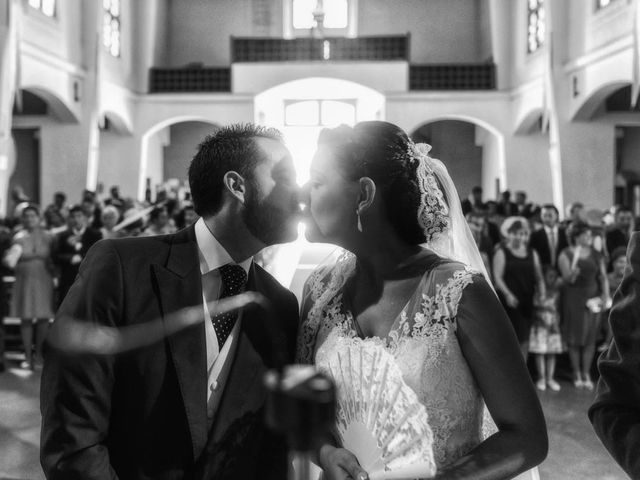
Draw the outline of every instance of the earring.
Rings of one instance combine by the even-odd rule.
[[[356,210],[357,220],[357,228],[359,232],[363,232],[362,224],[361,221],[359,213],[359,210]]]

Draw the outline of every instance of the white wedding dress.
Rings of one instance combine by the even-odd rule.
[[[350,355],[349,350],[369,344],[385,349],[395,364],[388,374],[397,376],[391,381],[406,384],[415,394],[419,403],[424,406],[432,434],[433,457],[438,468],[449,464],[464,455],[497,430],[488,413],[478,387],[463,355],[456,336],[458,308],[465,287],[481,275],[460,263],[442,260],[434,255],[434,268],[428,268],[416,290],[394,322],[387,338],[364,338],[351,314],[344,306],[342,300],[342,288],[355,269],[355,257],[347,253],[342,256],[333,267],[317,269],[307,281],[303,306],[303,321],[298,340],[297,357],[298,363],[314,363],[322,370],[336,377],[336,354]],[[414,450],[404,457],[411,461],[429,460]],[[399,414],[409,406],[397,401],[392,406]],[[529,471],[524,478],[537,478],[537,470],[533,476]],[[367,361],[360,360],[367,372]]]

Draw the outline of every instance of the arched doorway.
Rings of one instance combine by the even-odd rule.
[[[414,141],[427,143],[432,146],[431,155],[435,158],[439,158],[446,165],[461,198],[465,198],[474,186],[482,186],[484,194],[484,200],[497,199],[500,191],[505,188],[504,171],[502,147],[500,138],[488,129],[476,123],[464,119],[453,118],[427,121],[411,132],[410,136]]]

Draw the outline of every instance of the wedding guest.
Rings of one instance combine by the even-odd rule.
[[[53,202],[45,209],[44,216],[47,228],[52,229],[62,227],[66,225],[66,221],[69,214],[68,208],[65,203],[66,201],[66,193],[59,191],[54,194]]]
[[[546,296],[538,297],[534,303],[534,313],[535,319],[531,330],[530,345],[530,351],[535,357],[535,362],[538,375],[536,387],[543,392],[548,387],[554,391],[558,391],[562,388],[555,379],[556,355],[563,352],[562,341],[560,331],[560,324],[559,309],[561,280],[557,270],[549,265],[544,267],[545,288]]]
[[[471,194],[461,202],[462,210],[465,215],[470,212],[484,209],[485,205],[482,199],[483,193],[482,187],[478,186],[474,186],[471,191]]]
[[[609,318],[609,322],[613,335],[613,340],[608,349],[598,360],[598,367],[600,375],[595,399],[589,410],[589,417],[598,436],[611,455],[632,479],[640,479],[640,400],[640,233],[632,233],[627,251],[627,265],[622,282],[615,295]]]
[[[538,253],[542,266],[548,266],[557,267],[557,258],[561,251],[568,246],[565,228],[559,224],[559,213],[554,204],[546,204],[542,206],[540,214],[543,228],[532,232],[530,240],[530,246]]]
[[[22,211],[21,215],[23,228],[15,236],[13,240],[14,246],[19,247],[19,258],[15,266],[15,281],[12,292],[11,301],[11,316],[21,318],[21,334],[23,346],[25,353],[25,359],[21,364],[21,368],[30,369],[42,365],[42,348],[48,327],[49,321],[54,316],[53,303],[53,281],[51,260],[52,236],[40,226],[41,221],[39,209],[34,205],[28,205]],[[35,357],[33,351],[34,335],[34,323],[35,325]]]
[[[600,311],[609,301],[609,289],[603,256],[592,247],[592,234],[588,224],[576,220],[568,227],[569,246],[562,251],[558,259],[558,264],[564,283],[562,298],[562,305],[563,337],[569,349],[569,356],[572,367],[575,387],[592,390],[594,386],[590,374],[591,366],[595,351],[596,336],[598,328]]]
[[[103,227],[100,230],[102,238],[106,239],[109,238],[119,238],[123,236],[122,231],[113,229],[119,223],[120,217],[120,213],[116,206],[111,204],[104,207],[101,218]]]
[[[163,205],[154,209],[150,212],[148,226],[141,235],[146,236],[162,235],[172,233],[176,230],[171,224],[169,215],[166,208]]]
[[[606,248],[609,253],[612,253],[617,247],[622,247],[626,250],[631,234],[635,229],[633,212],[627,207],[621,207],[617,209],[614,218],[614,224],[606,232],[605,236]]]
[[[536,285],[540,295],[544,296],[544,282],[539,259],[537,253],[529,247],[529,238],[530,232],[527,220],[522,217],[515,216],[505,219],[500,230],[504,238],[504,245],[499,247],[495,252],[493,258],[493,272],[496,289],[511,321],[521,347],[522,354],[526,359],[528,352],[528,347],[533,319],[533,306],[536,293]]]
[[[71,207],[68,222],[68,228],[60,233],[56,236],[52,255],[55,263],[59,269],[58,296],[58,306],[62,303],[69,289],[73,283],[78,273],[80,264],[92,245],[102,238],[100,231],[88,227],[88,219],[86,215],[86,211],[82,206],[76,205]]]
[[[626,251],[626,247],[618,247],[612,252],[610,256],[612,267],[612,271],[607,276],[608,278],[610,298],[612,298],[622,282],[627,265]],[[601,352],[607,350],[612,338],[612,332],[609,325],[608,318],[610,311],[609,309],[605,309],[602,315],[603,319],[600,331],[602,342],[597,350]]]
[[[516,204],[511,200],[511,192],[508,190],[504,190],[500,196],[500,200],[497,205],[497,213],[503,217],[518,216],[518,208]]]

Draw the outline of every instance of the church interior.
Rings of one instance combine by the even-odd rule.
[[[160,204],[167,219],[158,229],[188,225],[189,187],[186,170],[202,138],[224,125],[251,122],[281,130],[294,159],[299,185],[306,184],[319,131],[323,128],[369,120],[384,120],[400,126],[415,141],[431,144],[433,156],[444,161],[463,201],[479,190],[479,203],[488,204],[487,223],[500,216],[507,191],[506,206],[540,226],[540,206],[554,204],[561,223],[579,213],[601,240],[616,226],[619,211],[630,212],[631,231],[640,211],[640,0],[0,0],[0,211],[9,245],[25,202],[39,205],[45,216],[61,192],[66,199],[54,209],[59,214],[76,204],[84,204],[101,229],[99,211],[116,205],[116,230],[143,229],[151,211]],[[39,368],[21,368],[25,360],[19,320],[2,307],[4,371],[0,373],[0,479],[44,479],[39,462]],[[541,479],[626,479],[595,435],[585,414],[595,392],[573,386],[566,353],[559,356],[557,377],[563,389],[538,388],[551,438],[548,458],[539,468]],[[334,249],[328,245],[309,245],[301,234],[297,242],[267,249],[259,255],[268,271],[300,297],[305,279]],[[13,273],[5,268],[3,296],[10,295]],[[65,218],[46,226],[54,230],[65,229]],[[533,358],[528,359],[535,382]]]

